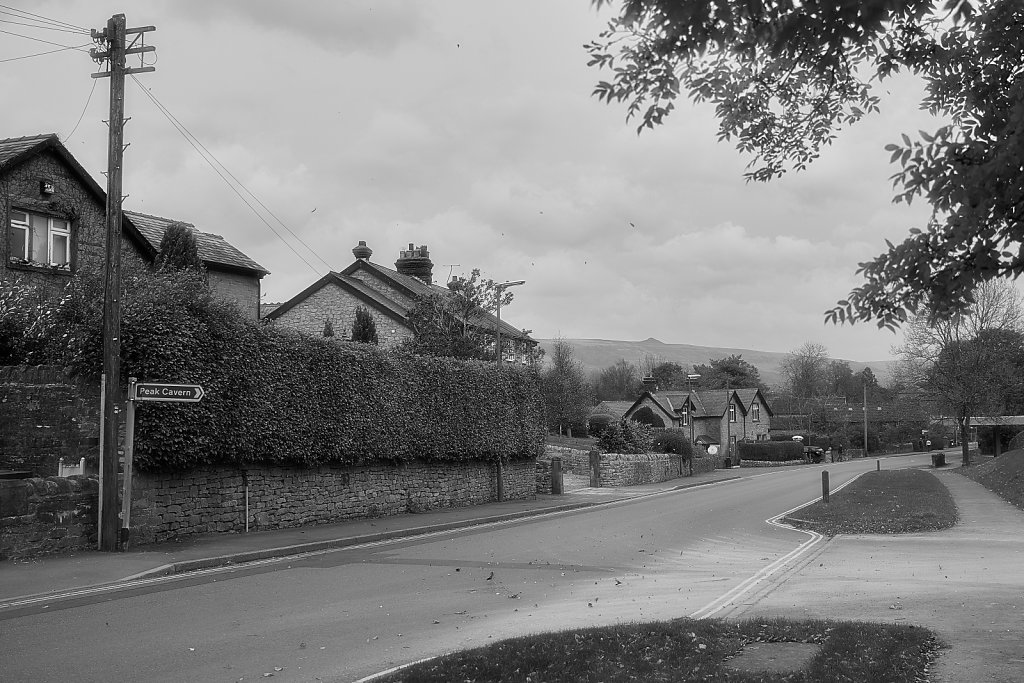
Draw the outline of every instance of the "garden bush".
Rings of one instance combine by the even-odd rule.
[[[780,441],[756,441],[754,442],[741,442],[737,444],[740,460],[776,462],[799,460],[803,459],[803,443],[791,441],[786,442]]]
[[[387,352],[372,345],[343,344],[245,320],[232,305],[212,297],[201,272],[151,272],[127,273],[122,301],[122,384],[130,375],[142,382],[199,383],[206,393],[201,403],[185,404],[146,402],[136,406],[135,461],[142,470],[184,470],[206,465],[235,466],[250,463],[315,467],[324,464],[357,465],[377,462],[498,460],[526,459],[543,453],[544,413],[537,372],[527,368]],[[76,277],[65,296],[42,320],[39,334],[52,362],[61,363],[80,376],[95,377],[102,365],[101,304],[96,304],[97,279]]]
[[[669,429],[657,430],[653,436],[653,448],[655,452],[683,455],[685,459],[689,459],[693,457],[693,447],[689,437],[689,431],[684,429],[668,428]]]
[[[610,414],[596,414],[589,417],[588,423],[589,425],[589,435],[597,437],[611,424],[616,422],[616,418]]]
[[[650,452],[653,444],[652,430],[649,426],[629,420],[623,420],[609,424],[602,432],[598,439],[598,448],[604,452],[611,453],[633,454]]]

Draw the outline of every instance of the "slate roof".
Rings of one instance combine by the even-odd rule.
[[[447,294],[451,291],[445,286],[434,284],[428,284],[417,277],[406,275],[376,263],[362,259],[358,259],[338,275],[348,276],[360,269],[366,269],[374,272],[384,280],[389,280],[396,285],[399,290],[404,289],[409,296],[414,298],[430,294]],[[497,320],[496,316],[486,312],[479,312],[468,321],[477,327],[492,330]],[[502,334],[506,337],[532,342],[534,341],[520,330],[502,319],[500,327]],[[393,302],[405,311],[406,316],[409,309],[397,302]]]
[[[16,138],[12,138],[0,140],[0,168],[9,162],[17,160],[24,155],[34,150],[35,147],[52,139],[56,141],[57,137],[55,133],[46,134]]]
[[[728,406],[730,396],[740,390],[701,390],[693,392],[696,408],[693,415],[695,418],[710,417],[720,417],[726,413]],[[741,406],[741,410],[745,413],[749,404]]]
[[[124,215],[133,223],[152,248],[157,251],[167,228],[174,223],[180,222],[192,229],[195,233],[199,257],[206,263],[238,270],[258,272],[260,278],[270,272],[223,239],[222,236],[199,231],[194,225],[180,221],[131,211],[123,211]]]
[[[44,134],[0,140],[0,173],[43,151],[51,151],[61,158],[75,173],[81,182],[94,196],[102,206],[106,203],[106,192],[64,146],[55,133]],[[218,236],[196,230],[200,258],[207,262],[238,270],[259,273],[260,278],[270,272]],[[157,254],[164,231],[174,220],[123,210],[122,229],[152,258]]]
[[[590,411],[589,415],[592,416],[605,414],[610,415],[620,420],[632,406],[634,402],[626,401],[602,401]]]

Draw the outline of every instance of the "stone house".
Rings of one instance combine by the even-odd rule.
[[[426,246],[414,247],[411,243],[407,251],[402,249],[393,269],[371,262],[372,251],[363,240],[352,251],[356,261],[339,272],[331,271],[289,300],[281,304],[264,306],[262,316],[279,324],[312,335],[322,335],[328,322],[338,337],[344,339],[350,335],[357,308],[361,306],[367,309],[375,323],[380,345],[386,348],[396,346],[413,335],[407,318],[419,297],[432,294],[447,294],[451,290],[433,283],[432,263]],[[502,319],[500,326],[505,361],[528,363],[538,342]],[[488,332],[495,330],[497,317],[482,311],[470,323]]]
[[[707,447],[717,445],[723,458],[731,459],[737,442],[748,440],[768,440],[771,427],[772,409],[759,389],[735,389],[656,392],[656,387],[650,386],[627,410],[623,417],[661,428],[670,427],[690,430],[692,442]]]
[[[106,193],[53,134],[0,140],[0,212],[5,228],[4,239],[0,240],[0,282],[21,282],[33,284],[54,294],[59,293],[72,275],[85,269],[101,270],[105,265],[106,239]],[[210,287],[222,297],[236,302],[243,313],[254,320],[258,319],[261,280],[268,271],[217,235],[202,232],[187,224],[196,234],[200,258],[204,261]],[[122,261],[140,264],[153,264],[166,227],[178,221],[124,210],[121,234]]]

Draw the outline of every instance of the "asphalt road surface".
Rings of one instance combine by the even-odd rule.
[[[592,625],[709,614],[720,599],[810,540],[807,534],[771,526],[765,520],[818,497],[821,492],[821,469],[828,469],[833,488],[876,466],[875,459],[762,473],[743,469],[742,479],[577,511],[530,519],[163,579],[121,592],[55,602],[0,616],[0,671],[10,681],[247,681],[272,679],[282,681],[352,681],[399,664],[516,635]],[[923,465],[926,455],[882,460],[886,468]]]

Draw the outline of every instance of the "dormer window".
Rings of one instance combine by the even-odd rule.
[[[12,208],[10,212],[9,239],[9,258],[13,261],[43,266],[48,265],[69,268],[71,251],[71,223],[65,219],[46,216]]]
[[[736,410],[736,406],[734,403],[730,403],[728,411],[728,420],[731,424],[737,422]]]

